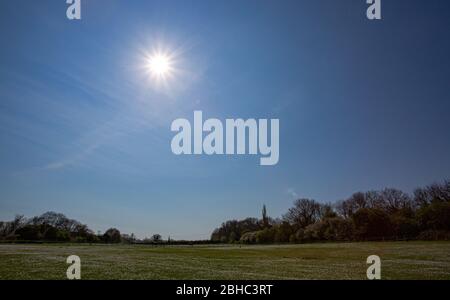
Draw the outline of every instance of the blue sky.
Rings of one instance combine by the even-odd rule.
[[[367,21],[364,1],[82,1],[82,21],[67,21],[65,1],[3,0],[0,4],[0,219],[8,220],[18,213],[32,216],[50,210],[61,212],[98,230],[114,227],[142,237],[159,232],[165,237],[193,239],[208,238],[212,230],[227,219],[258,216],[264,203],[273,217],[282,215],[297,197],[310,197],[323,202],[339,200],[356,191],[396,186],[410,193],[415,187],[450,178],[450,83],[450,4],[446,1],[383,1],[382,22]],[[192,120],[194,110],[202,110],[205,118],[280,118],[280,162],[274,167],[259,166],[259,156],[174,156],[170,150],[172,120],[182,117]],[[164,87],[156,86],[143,69],[145,53],[157,47],[177,54],[176,67],[179,71]]]

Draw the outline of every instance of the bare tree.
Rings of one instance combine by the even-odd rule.
[[[399,190],[391,188],[385,188],[380,194],[381,199],[382,201],[382,205],[385,211],[392,213],[398,211],[402,209],[410,208],[411,206],[411,200],[408,194],[405,193]]]
[[[321,205],[314,200],[310,199],[299,199],[294,202],[294,206],[288,210],[288,212],[284,215],[283,219],[293,225],[295,225],[301,228],[304,228],[311,224],[312,224],[319,220],[320,216],[321,209]]]
[[[450,181],[446,180],[444,183],[440,184],[436,183],[428,186],[424,188],[419,188],[414,191],[414,202],[417,207],[426,206],[434,202],[450,202]]]
[[[349,218],[350,217],[360,209],[365,208],[368,206],[368,202],[366,199],[366,194],[365,194],[361,192],[357,192],[347,199],[339,202],[337,205],[337,210],[341,216],[345,218]]]

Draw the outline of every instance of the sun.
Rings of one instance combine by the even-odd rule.
[[[183,68],[183,60],[181,57],[182,50],[178,49],[172,49],[166,46],[160,45],[155,42],[153,46],[149,48],[148,47],[143,47],[139,49],[140,53],[135,65],[136,70],[138,70],[140,75],[143,80],[143,84],[156,91],[161,92],[168,92],[173,93],[176,88],[180,86],[179,79],[186,72]]]
[[[158,78],[164,78],[170,75],[172,71],[172,61],[169,55],[164,54],[160,53],[155,53],[148,58],[148,63],[147,65],[148,69],[152,75]]]

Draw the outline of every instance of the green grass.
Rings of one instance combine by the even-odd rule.
[[[81,259],[81,271],[82,279],[366,279],[367,257],[373,254],[380,255],[382,262],[382,279],[450,279],[450,242],[369,242],[365,243],[334,243],[291,245],[253,246],[183,246],[157,247],[141,245],[70,245],[62,244],[26,245],[0,244],[0,279],[65,279],[67,266],[66,259],[69,255],[78,255]]]

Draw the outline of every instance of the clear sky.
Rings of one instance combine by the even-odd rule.
[[[354,191],[395,187],[411,192],[415,187],[450,178],[450,1],[382,1],[382,21],[368,21],[365,15],[366,5],[364,0],[256,1],[138,1],[82,1],[82,21],[68,21],[65,0],[1,0],[0,5],[0,220],[11,220],[15,214],[36,215],[49,210],[61,212],[86,224],[96,231],[113,227],[143,237],[157,232],[166,237],[193,239],[208,238],[213,229],[227,219],[259,216],[263,203],[272,217],[282,216],[296,197],[310,197],[322,202],[334,201],[350,196]],[[259,166],[259,156],[177,156],[171,153],[171,122],[180,116],[192,120],[194,110],[202,110],[205,118],[280,118],[280,161],[275,167]],[[154,83],[145,69],[146,54],[158,48],[175,55],[174,66],[178,72],[163,85]]]

